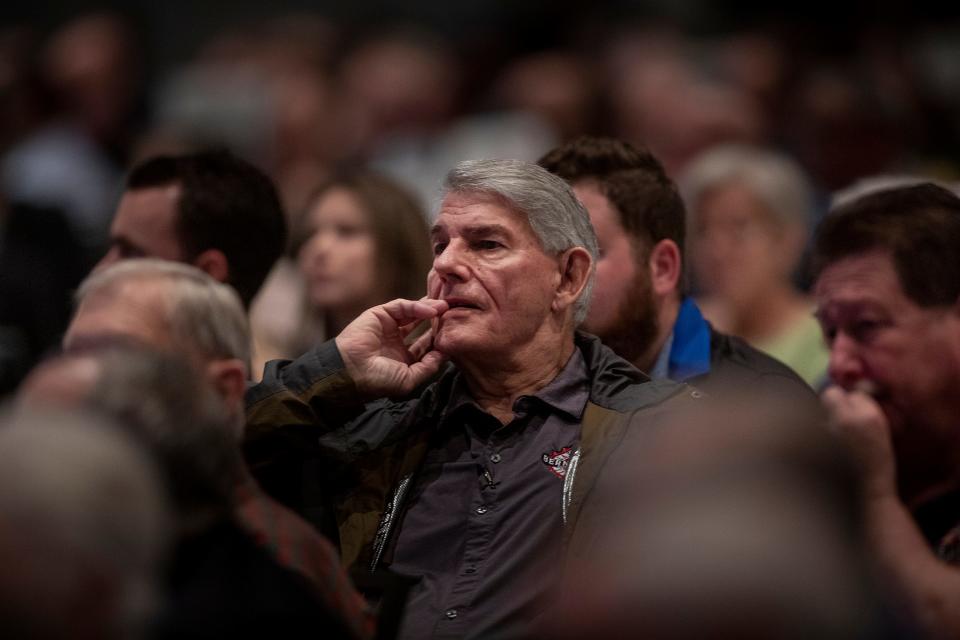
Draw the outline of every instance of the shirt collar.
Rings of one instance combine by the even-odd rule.
[[[546,405],[556,412],[564,414],[573,420],[580,421],[589,398],[590,382],[589,372],[581,350],[576,348],[558,375],[548,384],[532,394],[520,396],[514,403],[514,410],[527,399],[534,399]],[[450,399],[441,417],[441,425],[467,405],[482,411],[471,395],[462,372],[458,372],[454,381]]]
[[[683,381],[710,372],[710,328],[693,299],[688,297],[682,303],[673,328],[673,339],[669,354],[669,378],[676,381]]]
[[[671,331],[660,351],[654,364],[648,375],[653,379],[668,379],[670,376],[669,364],[670,366],[670,355],[672,348],[675,334]]]

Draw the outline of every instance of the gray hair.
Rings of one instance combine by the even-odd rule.
[[[565,181],[535,164],[516,160],[475,160],[458,163],[447,175],[444,184],[444,193],[481,193],[495,196],[505,200],[518,211],[525,214],[544,251],[557,254],[573,247],[582,247],[588,251],[594,261],[587,282],[574,307],[574,323],[579,326],[587,314],[594,281],[595,267],[598,256],[598,244],[588,213]]]
[[[151,350],[126,346],[82,353],[75,358],[91,358],[97,365],[97,379],[85,400],[86,407],[117,422],[156,455],[166,479],[172,502],[180,520],[187,523],[196,516],[221,511],[229,507],[234,486],[242,475],[242,462],[237,451],[240,425],[235,425],[213,390],[199,373],[184,360]]]
[[[155,610],[160,567],[169,543],[169,520],[161,476],[150,457],[123,434],[101,420],[75,412],[70,415],[21,411],[0,420],[0,511],[3,515],[0,538],[5,557],[18,557],[16,567],[6,567],[0,579],[5,583],[3,593],[14,600],[0,603],[0,625],[9,632],[11,625],[25,637],[68,637],[76,633],[76,615],[94,595],[87,592],[91,579],[108,579],[119,600],[111,603],[110,629],[97,629],[99,637],[138,637]]]
[[[89,296],[102,293],[109,293],[125,284],[133,282],[158,282],[166,285],[164,300],[167,323],[173,338],[186,351],[195,351],[207,358],[238,358],[249,367],[250,357],[250,332],[247,317],[239,297],[233,288],[217,281],[199,269],[186,264],[150,258],[124,260],[91,275],[80,285],[75,299],[78,305]]]
[[[753,146],[731,144],[718,146],[706,151],[693,160],[680,182],[681,192],[686,200],[691,217],[695,217],[698,200],[710,189],[732,183],[742,184],[775,216],[775,221],[784,226],[797,226],[808,231],[812,223],[813,203],[812,189],[806,174],[797,162],[783,154]]]

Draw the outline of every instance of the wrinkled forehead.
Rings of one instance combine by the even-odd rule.
[[[878,250],[844,257],[827,264],[820,270],[813,288],[813,293],[818,300],[826,299],[871,296],[888,297],[905,295],[892,258],[888,252]]]
[[[539,240],[530,223],[528,215],[509,200],[495,193],[472,191],[452,191],[445,195],[440,205],[431,230],[432,235],[440,234],[466,227],[498,227]]]

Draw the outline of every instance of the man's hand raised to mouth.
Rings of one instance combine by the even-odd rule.
[[[862,384],[856,390],[847,391],[837,386],[830,387],[822,394],[821,399],[828,413],[830,427],[849,448],[859,467],[869,497],[896,496],[896,466],[889,424],[880,407],[871,395],[870,385]]]
[[[433,347],[433,331],[429,330],[408,346],[404,341],[420,322],[441,315],[450,307],[445,301],[425,297],[417,301],[398,299],[369,309],[361,314],[336,337],[335,342],[348,372],[360,392],[371,397],[400,396],[409,393],[439,370],[447,358]]]

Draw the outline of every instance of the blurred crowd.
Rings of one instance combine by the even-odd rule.
[[[467,159],[513,159],[536,163],[569,183],[591,217],[604,263],[585,328],[643,371],[723,392],[693,370],[680,374],[666,358],[691,312],[742,357],[760,356],[765,375],[817,393],[830,385],[830,351],[815,315],[810,257],[812,231],[830,210],[881,190],[930,180],[955,191],[960,181],[960,40],[951,37],[960,23],[902,30],[865,26],[842,43],[818,43],[783,21],[701,36],[659,24],[622,22],[571,31],[562,43],[506,51],[405,24],[362,29],[315,14],[290,14],[213,33],[186,60],[165,69],[150,69],[140,27],[119,13],[78,15],[46,33],[21,24],[0,26],[0,398],[15,406],[0,421],[0,636],[45,638],[219,637],[314,632],[324,637],[393,637],[409,585],[382,574],[348,576],[339,563],[352,564],[334,513],[319,508],[306,470],[327,482],[324,470],[278,465],[258,470],[244,443],[246,385],[279,375],[276,360],[295,358],[343,332],[364,311],[397,298],[419,299],[438,250],[430,235],[447,171]],[[673,416],[648,439],[617,453],[633,461],[597,494],[618,496],[588,554],[571,562],[580,580],[548,610],[555,626],[533,633],[545,637],[628,637],[639,627],[651,638],[934,638],[876,578],[867,557],[857,463],[809,425],[822,420],[818,412],[729,403]],[[596,151],[563,147],[584,135],[627,142],[629,169],[646,172],[642,190],[618,192],[616,173],[574,165]],[[629,197],[657,199],[666,217],[679,212],[679,230],[639,232],[627,221]],[[655,266],[663,239],[670,282],[632,265],[639,254]],[[736,378],[737,392],[775,393],[770,389]],[[619,209],[619,222],[604,222],[604,206]],[[669,318],[652,314],[675,297]],[[618,241],[628,258],[615,262]]]
[[[789,213],[795,264],[790,266],[795,292],[760,283],[734,282],[716,268],[728,258],[718,243],[693,243],[692,287],[709,295],[725,289],[706,309],[714,323],[786,355],[797,346],[777,335],[804,306],[798,296],[808,284],[800,262],[806,235],[825,210],[832,193],[866,177],[923,175],[948,181],[957,179],[960,128],[956,42],[947,23],[898,31],[868,26],[841,39],[833,31],[826,42],[783,21],[697,37],[666,26],[625,21],[571,31],[547,48],[482,46],[404,24],[366,29],[309,14],[292,14],[212,33],[187,60],[166,69],[150,69],[142,31],[119,13],[82,14],[43,34],[27,25],[6,26],[0,35],[0,181],[8,248],[2,255],[5,298],[4,313],[31,314],[26,335],[3,337],[3,360],[34,356],[55,341],[57,323],[64,320],[63,296],[40,295],[24,283],[46,281],[49,291],[66,291],[107,250],[109,225],[128,169],[146,156],[218,146],[229,148],[268,173],[277,184],[290,227],[300,230],[317,193],[344,170],[368,169],[400,182],[429,221],[444,171],[463,158],[504,157],[533,160],[558,143],[582,134],[608,135],[649,148],[681,184],[690,169],[697,190],[716,168],[692,167],[693,159],[720,143],[739,143],[782,151],[801,185]],[[314,329],[303,328],[303,280],[291,260],[283,260],[264,294],[272,313],[254,313],[255,330],[266,357],[293,354],[292,344]],[[769,298],[786,310],[766,326],[747,326],[747,318],[767,318],[755,301]],[[803,375],[813,381],[819,364],[810,362]],[[291,258],[304,239],[292,234]],[[368,299],[351,301],[355,311],[364,307]],[[43,243],[13,239],[41,235]],[[706,209],[727,206],[713,198]]]

